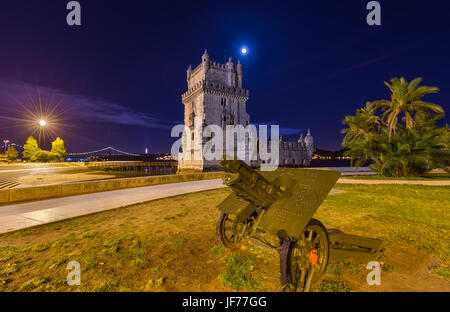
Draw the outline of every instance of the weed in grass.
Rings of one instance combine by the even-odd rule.
[[[102,254],[108,256],[116,255],[121,249],[120,248],[118,245],[114,245],[114,246],[107,247],[102,250]]]
[[[72,233],[68,235],[67,236],[57,240],[52,243],[51,247],[57,249],[64,247],[69,247],[75,245],[75,240],[77,240],[77,237],[75,233]],[[89,238],[94,236],[94,232],[92,236],[83,236],[84,239],[84,237]]]
[[[50,282],[50,278],[46,277],[44,278],[34,278],[22,284],[22,285],[19,289],[19,291],[36,291],[43,290],[43,288],[47,288],[44,286]]]
[[[445,279],[450,279],[450,268],[446,265],[440,265],[442,266],[432,268],[433,273],[434,272]]]
[[[130,240],[134,239],[136,236],[133,232],[130,232],[122,234],[119,238],[119,240],[123,241]]]
[[[163,220],[168,220],[175,219],[175,216],[167,216],[163,217]]]
[[[99,233],[97,232],[88,232],[84,234],[83,237],[84,238],[90,238],[94,237]]]
[[[49,262],[48,264],[48,268],[51,269],[53,269],[57,267],[66,262],[67,262],[67,259],[65,258],[61,259],[55,260]]]
[[[143,268],[143,267],[147,266],[150,262],[147,258],[141,257],[137,258],[133,260],[133,265],[139,267]]]
[[[343,274],[344,274],[343,264],[339,263],[337,264],[328,264],[327,269],[327,273],[328,273],[339,276]]]
[[[186,209],[181,212],[176,214],[177,217],[182,217],[187,215],[188,214],[188,210]]]
[[[112,292],[117,291],[119,286],[119,282],[113,272],[108,272],[104,270],[98,270],[94,276],[90,278],[88,282],[83,282],[83,278],[81,281],[81,291],[105,292]]]
[[[239,253],[236,253],[230,257],[225,259],[227,265],[226,269],[219,274],[218,278],[220,283],[224,286],[232,288],[234,290],[239,290],[243,288],[254,290],[258,288],[262,282],[261,279],[255,278],[253,273],[254,263],[255,263],[254,259],[245,256]]]
[[[158,289],[164,282],[164,278],[153,278],[155,279],[150,279],[147,283],[145,287],[146,290],[152,291]]]
[[[160,271],[161,270],[161,266],[159,265],[157,266],[156,266],[152,268],[151,269],[152,273],[156,273]]]
[[[343,281],[323,280],[319,286],[318,289],[319,292],[350,292],[352,291],[345,281],[344,281]]]
[[[143,267],[148,266],[149,262],[148,258],[146,257],[147,251],[145,244],[138,240],[134,240],[130,248],[124,251],[127,253],[127,257],[133,259],[132,262],[134,266]]]
[[[398,272],[396,268],[393,266],[389,264],[384,263],[381,265],[381,269],[383,272],[390,273]]]
[[[166,245],[173,247],[179,248],[183,246],[186,240],[184,237],[178,236],[173,236],[175,237],[171,237],[166,240]]]
[[[138,228],[138,226],[128,221],[126,222],[125,222],[119,225],[120,227],[123,231],[127,231],[129,232]]]
[[[44,244],[40,244],[36,246],[32,249],[32,251],[37,252],[41,252],[46,250],[50,248],[52,244],[50,243],[46,243]]]
[[[220,257],[225,253],[226,249],[224,246],[220,245],[214,245],[210,250],[210,254],[216,257]]]
[[[18,259],[16,262],[16,266],[17,270],[20,270],[21,268],[30,266],[34,264],[36,262],[30,257],[26,257],[24,258]]]
[[[0,252],[0,262],[5,262],[12,259],[13,257],[13,253],[8,251],[5,251],[4,254],[1,250]]]
[[[362,271],[363,269],[361,264],[357,263],[355,263],[347,262],[343,264],[346,271],[348,271],[352,273],[358,273]]]
[[[8,265],[2,265],[0,268],[0,276],[1,278],[5,278],[14,273],[17,271],[18,271],[18,269],[15,264],[12,263]]]

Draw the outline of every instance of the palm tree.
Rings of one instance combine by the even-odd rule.
[[[423,101],[422,97],[428,94],[439,92],[439,88],[427,86],[418,86],[423,81],[420,77],[413,80],[409,83],[403,78],[392,78],[389,83],[385,82],[386,86],[391,90],[391,100],[381,100],[373,102],[372,104],[383,109],[384,111],[382,118],[386,123],[389,131],[389,138],[391,138],[392,133],[395,133],[398,122],[398,117],[403,113],[406,127],[409,128],[413,127],[414,123],[414,114],[419,111],[427,112],[432,111],[439,113],[443,113],[444,112],[441,106],[431,103]]]
[[[353,140],[367,135],[371,135],[376,133],[378,129],[380,124],[380,120],[379,116],[375,114],[376,106],[369,102],[367,102],[365,107],[357,109],[355,116],[346,116],[342,123],[349,127],[344,129],[340,132],[345,134],[342,145],[345,145],[349,142]]]

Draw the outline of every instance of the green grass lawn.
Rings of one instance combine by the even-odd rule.
[[[342,178],[356,179],[365,180],[427,180],[431,181],[436,180],[450,180],[450,174],[448,173],[429,173],[421,176],[413,177],[407,177],[399,178],[391,177],[387,177],[379,175],[354,175],[342,176]]]
[[[230,189],[219,189],[167,198],[121,208],[0,235],[0,291],[218,291],[241,290],[280,291],[278,257],[246,244],[238,253],[220,247],[215,236],[215,224],[219,213],[215,206],[230,193]],[[395,282],[399,277],[406,278],[412,274],[410,262],[431,257],[437,258],[437,264],[429,269],[425,278],[419,277],[410,284],[422,291],[426,281],[432,281],[432,286],[449,276],[450,250],[449,246],[450,224],[450,187],[443,186],[391,185],[366,185],[340,184],[335,187],[346,192],[327,197],[315,216],[328,227],[336,227],[348,233],[383,239],[387,250],[383,271],[386,290],[401,291]],[[357,281],[365,279],[366,267],[350,264],[330,265],[328,275],[322,283],[316,287],[316,291],[350,291],[367,290]],[[71,261],[79,261],[82,271],[82,286],[70,286],[66,285],[67,265]],[[398,245],[404,249],[398,251]],[[390,287],[389,280],[394,281]]]

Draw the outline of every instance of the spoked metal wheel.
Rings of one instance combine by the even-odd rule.
[[[292,241],[288,239],[284,240],[280,256],[280,263],[281,283],[284,291],[309,291],[312,285],[316,283],[325,272],[329,257],[329,239],[325,228],[321,222],[315,219],[311,219],[309,223],[305,228],[300,238],[296,241]]]
[[[221,212],[218,220],[216,226],[216,233],[220,241],[225,247],[229,248],[234,249],[239,247],[239,243],[243,240],[243,236],[246,229],[246,225],[242,223],[238,223],[234,217],[223,212]]]

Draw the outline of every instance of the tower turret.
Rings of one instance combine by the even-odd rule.
[[[206,48],[205,51],[203,55],[202,56],[202,65],[205,72],[208,71],[210,64],[210,58],[208,54]]]
[[[304,144],[303,133],[301,133],[299,139],[298,138],[298,143],[300,143],[302,147]]]
[[[192,67],[190,64],[189,67],[187,70],[187,79],[189,85],[189,80],[191,76],[192,72]]]
[[[242,65],[238,59],[238,63],[236,67],[237,69],[237,73],[238,87],[241,88],[242,88],[243,73],[243,69]]]
[[[305,141],[305,145],[307,149],[308,157],[311,159],[314,153],[315,148],[314,145],[314,139],[311,133],[310,129],[309,128],[306,136],[304,140]]]
[[[234,75],[235,77],[234,68],[235,70],[234,64],[231,57],[229,57],[227,64],[226,62],[227,78],[227,82],[228,86],[233,87],[235,86],[235,82]]]

